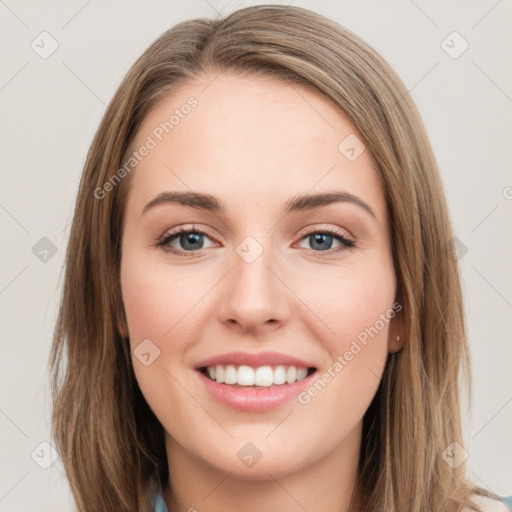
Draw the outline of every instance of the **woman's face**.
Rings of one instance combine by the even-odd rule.
[[[371,159],[347,118],[319,93],[264,77],[221,73],[183,84],[148,113],[132,145],[141,159],[133,171],[126,206],[122,247],[121,284],[127,324],[119,325],[121,333],[129,335],[136,378],[147,401],[167,432],[167,451],[184,454],[219,471],[251,479],[277,477],[306,468],[334,454],[357,452],[363,416],[377,390],[389,351],[398,350],[394,317],[395,281],[384,193]],[[231,383],[216,383],[207,375],[215,367],[217,378]],[[304,373],[311,368],[317,369],[304,379]],[[259,389],[250,386],[255,378]]]

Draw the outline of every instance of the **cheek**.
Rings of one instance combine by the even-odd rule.
[[[390,323],[395,314],[393,307],[395,295],[395,286],[394,273],[385,271],[378,273],[365,272],[357,276],[354,271],[350,277],[346,275],[338,280],[327,282],[314,288],[314,293],[303,292],[309,296],[308,306],[317,316],[310,315],[309,329],[314,332],[315,338],[319,340],[328,354],[323,370],[317,377],[322,381],[304,397],[303,403],[315,400],[317,395],[322,395],[321,402],[327,406],[325,411],[343,404],[348,416],[354,419],[360,418],[370,403],[378,387],[388,355],[388,336]]]
[[[183,414],[194,405],[185,399],[181,386],[177,385],[175,379],[182,380],[176,369],[184,366],[184,355],[189,347],[196,314],[202,309],[192,307],[198,302],[198,298],[208,290],[208,285],[191,274],[180,274],[166,265],[157,266],[148,263],[148,258],[134,252],[126,254],[121,266],[122,295],[128,327],[134,372],[141,391],[150,407],[161,421],[168,425],[175,425],[176,420],[170,416],[169,404],[181,404]]]
[[[391,280],[385,279],[369,283],[358,281],[345,281],[343,291],[339,293],[336,302],[336,308],[331,311],[335,331],[341,340],[345,340],[341,348],[345,348],[349,340],[358,339],[363,342],[366,338],[365,333],[372,332],[372,337],[379,338],[381,333],[387,337],[390,309],[393,305],[394,295],[394,287]]]
[[[204,319],[212,314],[205,297],[215,282],[213,277],[202,273],[173,268],[168,265],[156,265],[148,262],[149,258],[134,251],[126,254],[121,266],[122,294],[128,327],[134,371],[141,390],[151,408],[156,411],[159,418],[166,416],[169,403],[180,403],[186,409],[193,406],[186,399],[183,403],[183,391],[173,378],[177,378],[181,383],[183,370],[191,363],[185,357],[201,337]]]
[[[379,271],[372,269],[363,270],[359,272],[354,269],[341,273],[338,277],[322,280],[313,280],[307,286],[301,285],[300,295],[307,298],[306,305],[311,313],[302,318],[310,317],[310,327],[329,349],[330,355],[343,353],[350,345],[351,340],[358,338],[364,339],[366,331],[370,329],[375,338],[387,337],[390,315],[394,316],[394,312],[389,310],[393,306],[395,295],[395,280],[394,273],[383,266]],[[379,332],[375,333],[374,326]]]
[[[166,265],[156,266],[136,255],[130,255],[122,262],[121,271],[122,295],[131,339],[133,343],[146,338],[153,338],[163,343],[172,336],[173,342],[185,323],[189,322],[200,308],[194,308],[201,297],[205,295],[211,286],[205,276],[198,272],[181,272]]]

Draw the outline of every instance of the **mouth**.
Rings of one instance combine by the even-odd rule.
[[[238,351],[212,356],[197,363],[194,369],[200,384],[215,401],[234,410],[251,413],[262,413],[275,409],[288,403],[308,386],[311,385],[320,366],[312,366],[312,360],[299,358],[285,353],[268,351],[255,353],[251,352]]]
[[[300,382],[316,372],[318,368],[289,365],[267,365],[255,367],[247,365],[230,365],[219,364],[215,365],[201,367],[197,369],[204,377],[218,384],[223,384],[232,388],[259,390],[278,388]]]

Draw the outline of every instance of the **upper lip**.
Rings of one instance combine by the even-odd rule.
[[[201,361],[194,366],[198,370],[205,367],[220,365],[245,365],[253,367],[257,367],[269,365],[283,365],[310,368],[315,368],[314,365],[298,358],[289,355],[276,352],[246,353],[248,352],[232,352],[224,354],[220,354]]]

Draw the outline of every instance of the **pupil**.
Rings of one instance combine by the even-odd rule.
[[[318,242],[320,245],[320,247],[316,247],[322,250],[326,250],[330,247],[324,247],[322,245],[322,241],[325,245],[325,240],[327,237],[327,242],[331,242],[332,236],[327,234],[316,234],[311,236],[315,237],[314,238],[314,241],[313,246]]]
[[[187,249],[187,244],[191,243],[193,245],[194,243],[198,244],[202,235],[198,234],[188,233],[190,234],[182,235],[181,240],[182,244],[185,249],[186,247]],[[194,246],[190,247],[190,245],[188,248],[193,250],[195,250],[199,248]],[[199,244],[200,246],[203,244]]]

